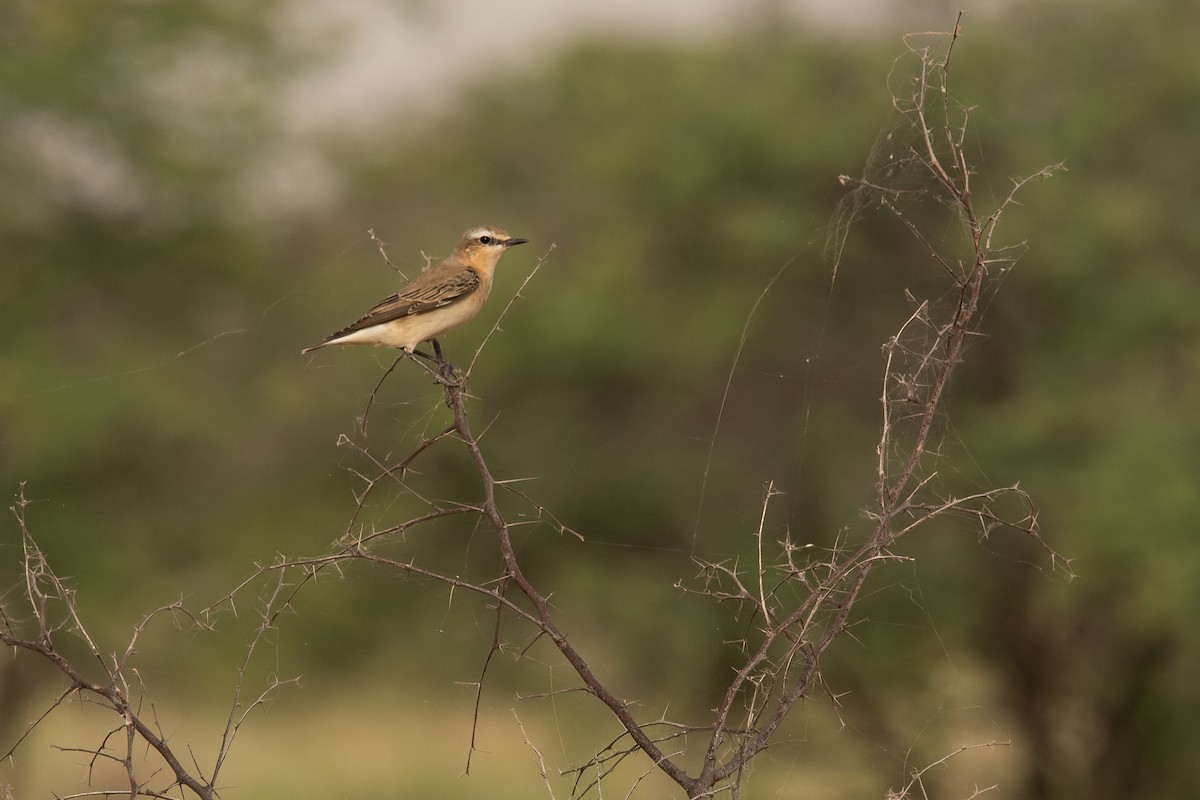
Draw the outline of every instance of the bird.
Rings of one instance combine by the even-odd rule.
[[[504,229],[493,226],[480,226],[468,229],[450,255],[443,261],[423,272],[400,290],[371,308],[364,316],[315,345],[301,350],[302,354],[331,345],[373,345],[397,348],[411,355],[420,343],[432,340],[467,323],[480,311],[491,290],[494,270],[500,257],[511,247],[525,243],[527,239],[511,237]]]

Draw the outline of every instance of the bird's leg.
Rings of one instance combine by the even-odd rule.
[[[435,382],[444,385],[450,385],[451,383],[444,374],[441,368],[436,369],[423,359],[431,359],[427,354],[406,351],[405,355],[434,378]],[[418,354],[423,358],[417,358]]]
[[[435,378],[437,382],[445,386],[457,385],[457,378],[451,365],[442,357],[439,344],[433,339],[436,356],[432,356],[419,350],[404,351],[406,356]],[[428,361],[436,365],[436,370]]]
[[[438,339],[435,338],[430,340],[434,350],[435,355],[435,359],[438,364],[439,372],[444,379],[457,383],[457,377],[453,367],[444,357]]]

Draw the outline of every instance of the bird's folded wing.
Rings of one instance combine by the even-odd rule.
[[[423,275],[398,293],[387,298],[368,311],[363,317],[328,338],[332,339],[359,330],[388,322],[403,317],[428,312],[446,305],[476,290],[481,282],[480,276],[472,269],[464,269],[442,280],[430,281],[421,280],[430,274]]]

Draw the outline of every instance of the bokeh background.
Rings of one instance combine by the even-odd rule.
[[[950,29],[958,6],[934,2],[459,2],[60,3],[8,0],[0,17],[0,487],[13,499],[24,482],[29,523],[107,651],[121,651],[140,616],[174,600],[204,607],[276,554],[318,555],[347,527],[369,458],[338,439],[350,435],[377,458],[401,452],[446,423],[436,387],[402,367],[380,389],[365,441],[355,425],[390,356],[365,349],[298,354],[396,287],[369,229],[410,277],[470,225],[493,222],[533,242],[505,257],[492,303],[477,322],[443,342],[452,361],[468,358],[537,260],[555,246],[484,351],[474,374],[472,411],[498,478],[533,478],[523,489],[587,540],[540,528],[522,544],[535,577],[562,607],[565,626],[620,695],[639,698],[643,714],[701,721],[735,659],[736,621],[713,603],[674,588],[694,575],[691,553],[732,557],[750,550],[767,480],[781,488],[767,532],[825,546],[860,531],[871,498],[882,343],[909,313],[902,292],[941,294],[939,274],[892,216],[868,215],[851,232],[835,278],[825,250],[845,174],[858,174],[893,121],[889,85],[903,79],[903,32]],[[1028,188],[1002,234],[1029,249],[1002,285],[949,398],[940,468],[968,487],[1019,484],[1035,498],[1047,539],[1075,561],[1073,583],[953,528],[911,545],[917,561],[880,574],[861,624],[824,667],[828,694],[814,694],[747,781],[742,797],[881,797],[916,768],[967,744],[986,744],[925,775],[932,797],[968,797],[974,785],[1019,798],[1189,797],[1199,781],[1200,396],[1200,227],[1196,223],[1200,161],[1200,6],[1193,2],[996,2],[968,4],[951,87],[970,106],[979,202],[1002,198],[1011,178],[1062,161],[1069,171]],[[572,686],[570,674],[544,650],[498,661],[484,689],[476,759],[464,778],[476,679],[492,638],[493,614],[439,586],[362,568],[312,586],[261,650],[250,675],[303,676],[245,726],[228,765],[223,797],[547,796],[517,717],[554,769],[581,761],[616,732],[586,697],[514,698]],[[247,610],[208,634],[163,622],[144,634],[138,664],[166,733],[204,758],[216,748],[254,614]],[[110,721],[69,703],[0,770],[17,798],[86,789],[86,757],[51,747],[96,743]],[[0,730],[5,750],[63,686],[30,658],[0,661]],[[413,557],[485,572],[494,554],[477,531],[446,528],[397,547]],[[5,606],[20,617],[20,530],[12,517],[0,524],[0,576]],[[447,497],[472,497],[468,472],[454,460],[430,464]],[[369,505],[364,523],[388,525],[412,510],[398,494]],[[930,217],[930,237],[953,237],[953,219]],[[633,796],[677,797],[651,778]],[[785,263],[745,330],[752,306]]]

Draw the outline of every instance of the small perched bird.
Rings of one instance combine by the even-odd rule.
[[[443,261],[419,275],[397,293],[380,302],[357,321],[329,336],[322,342],[301,352],[306,353],[324,346],[362,344],[394,347],[412,353],[421,342],[431,340],[466,323],[478,313],[490,293],[496,264],[507,248],[527,242],[526,238],[514,238],[498,227],[483,226],[467,230],[451,254]]]

